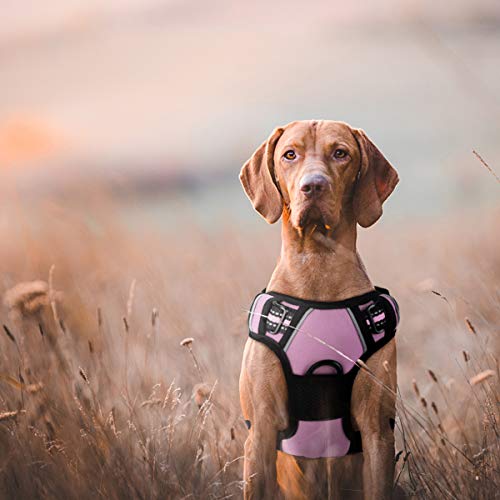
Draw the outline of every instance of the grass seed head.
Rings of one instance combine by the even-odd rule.
[[[472,377],[469,381],[472,386],[485,382],[488,379],[495,375],[494,371],[490,369],[483,371]]]
[[[420,392],[417,383],[415,379],[413,379],[412,382],[412,386],[414,391],[416,395],[416,396],[420,398]]]
[[[201,383],[194,386],[193,391],[192,397],[196,405],[200,408],[205,402],[211,394],[212,389],[209,384],[205,383]]]
[[[180,347],[181,346],[185,347],[183,346],[190,348],[194,341],[194,338],[190,337],[186,337],[188,338],[184,338],[180,343]]]
[[[465,320],[466,326],[467,324],[468,329],[472,334],[476,335],[477,333],[477,332],[474,326],[470,320],[470,319],[466,317]]]

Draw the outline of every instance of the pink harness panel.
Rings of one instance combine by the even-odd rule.
[[[338,457],[361,451],[361,435],[352,429],[350,409],[352,386],[359,368],[356,363],[359,358],[364,361],[394,337],[399,316],[397,303],[387,290],[377,287],[375,291],[340,302],[314,302],[298,299],[274,292],[261,292],[253,301],[249,316],[249,331],[252,338],[265,344],[274,351],[280,360],[286,377],[289,397],[289,428],[280,433],[278,440],[278,449],[291,455],[309,458]]]

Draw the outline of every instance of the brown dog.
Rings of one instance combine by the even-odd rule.
[[[368,228],[380,218],[383,204],[398,182],[398,174],[362,130],[355,129],[344,123],[331,121],[297,121],[276,129],[242,168],[240,180],[255,209],[271,224],[283,216],[281,256],[266,289],[308,300],[321,301],[337,301],[366,293],[374,289],[356,249],[357,224]],[[388,421],[396,415],[394,393],[377,383],[374,377],[390,388],[396,391],[396,347],[394,338],[368,359],[367,364],[372,373],[361,370],[355,380],[351,402],[352,426],[361,432],[363,453],[336,459],[297,459],[276,451],[277,433],[288,427],[287,388],[281,364],[275,354],[263,344],[249,339],[245,347],[240,378],[240,397],[244,417],[252,423],[245,446],[244,478],[246,499],[276,498],[279,486],[286,498],[345,498],[354,490],[363,491],[364,498],[381,500],[391,497],[394,471],[394,435]],[[345,484],[348,479],[355,479],[355,486]]]

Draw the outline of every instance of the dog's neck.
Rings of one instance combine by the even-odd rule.
[[[313,226],[300,230],[293,227],[287,213],[283,213],[282,245],[280,258],[268,285],[267,289],[307,300],[322,301],[333,301],[342,300],[374,290],[356,248],[356,222],[347,218],[336,227],[331,229],[319,228]]]

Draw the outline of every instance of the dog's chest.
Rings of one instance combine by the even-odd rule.
[[[352,388],[359,366],[359,360],[365,361],[374,353],[394,337],[399,317],[399,310],[396,302],[386,289],[378,288],[373,292],[341,302],[310,302],[273,292],[263,292],[254,299],[249,316],[250,337],[268,346],[277,356],[281,363],[286,380],[288,392],[290,427],[280,435],[278,448],[287,453],[308,458],[337,457],[361,451],[360,435],[351,429],[350,406]]]

